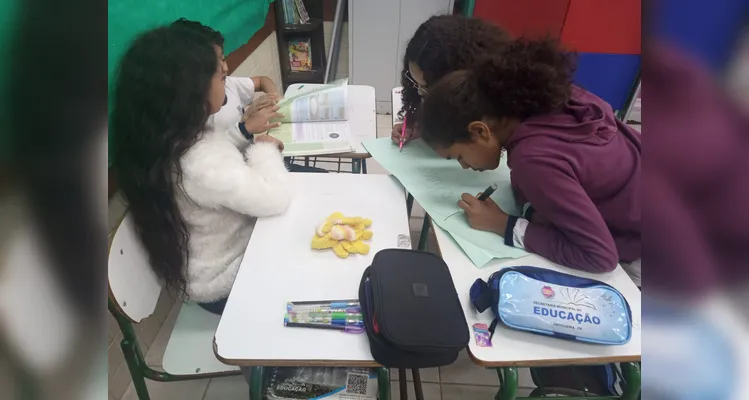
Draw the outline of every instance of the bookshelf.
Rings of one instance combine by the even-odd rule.
[[[323,0],[302,0],[310,19],[306,24],[296,23],[290,24],[285,21],[285,5],[289,4],[289,0],[275,0],[278,48],[283,87],[284,91],[293,83],[324,83],[324,76],[327,63],[323,27]],[[292,71],[290,66],[289,41],[309,39],[311,63],[311,71]]]

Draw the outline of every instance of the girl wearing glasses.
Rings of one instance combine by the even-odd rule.
[[[429,86],[448,73],[469,67],[479,58],[489,53],[501,52],[510,40],[509,35],[493,23],[478,19],[452,15],[441,15],[432,17],[420,25],[408,44],[405,53],[401,78],[403,106],[398,115],[407,122],[406,141],[420,136],[415,128],[418,113],[421,106],[422,98],[428,91]],[[398,123],[392,128],[392,141],[398,145],[401,138],[402,124]]]

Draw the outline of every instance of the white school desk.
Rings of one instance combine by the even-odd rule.
[[[474,363],[483,367],[498,368],[497,373],[505,383],[498,393],[498,399],[513,399],[517,390],[517,370],[511,367],[556,366],[590,364],[606,364],[616,362],[635,362],[641,360],[641,345],[642,341],[641,322],[641,302],[640,291],[619,265],[614,271],[604,274],[594,274],[576,270],[553,263],[542,257],[534,254],[513,260],[494,260],[482,268],[477,268],[449,234],[437,225],[432,224],[439,249],[436,249],[449,268],[471,333],[471,338],[468,344],[468,354]],[[473,282],[480,278],[486,282],[491,274],[505,267],[515,266],[527,265],[555,270],[569,274],[595,279],[613,286],[627,299],[632,313],[632,336],[628,343],[620,346],[609,346],[581,343],[520,331],[497,325],[492,338],[492,347],[477,347],[471,326],[478,321],[490,325],[495,316],[490,309],[480,313],[472,306],[469,292]],[[621,399],[636,399],[640,391],[639,371],[628,365],[623,375],[631,383]]]
[[[396,179],[385,175],[320,174],[300,173],[294,175],[295,196],[288,211],[282,216],[258,219],[253,232],[215,335],[214,351],[219,360],[227,364],[242,366],[378,366],[371,355],[366,334],[350,334],[329,330],[284,327],[283,319],[288,301],[358,299],[358,289],[364,269],[369,266],[373,257],[379,250],[397,247],[399,234],[410,235],[405,203],[404,189]],[[349,216],[360,216],[372,219],[373,238],[368,243],[372,246],[368,255],[351,255],[346,259],[339,259],[331,250],[317,251],[309,247],[316,228],[327,216],[337,211]]]
[[[553,263],[538,255],[532,255],[512,260],[494,260],[482,268],[477,268],[449,234],[438,226],[433,225],[438,247],[438,252],[449,267],[469,328],[475,323],[482,322],[489,325],[494,317],[492,310],[487,310],[483,313],[478,313],[470,302],[469,289],[476,279],[487,281],[491,274],[504,267],[527,265],[540,267],[598,280],[608,284],[620,291],[630,305],[632,316],[632,336],[627,344],[614,346],[587,344],[515,330],[498,325],[492,339],[492,347],[480,347],[476,345],[472,330],[468,349],[470,357],[475,364],[485,367],[499,368],[505,367],[554,366],[591,364],[603,364],[615,362],[636,362],[641,360],[641,293],[623,269],[619,265],[614,271],[604,274],[596,274],[575,270]],[[497,398],[514,398],[510,395],[501,396]],[[639,392],[639,378],[636,391]],[[505,382],[509,381],[505,375]]]
[[[480,315],[470,302],[469,290],[474,281],[480,278],[486,281],[491,274],[504,267],[526,265],[535,266],[598,280],[610,285],[619,290],[629,303],[633,319],[632,337],[627,344],[614,346],[588,344],[514,330],[498,325],[492,340],[493,347],[478,347],[472,337],[468,350],[475,363],[488,367],[552,365],[572,365],[632,361],[639,361],[641,356],[641,293],[623,269],[618,266],[613,272],[602,274],[589,273],[561,266],[535,254],[512,260],[494,260],[482,268],[477,268],[449,234],[438,226],[433,225],[440,253],[449,268],[461,301],[469,326],[477,322],[491,323],[494,316],[489,309]]]
[[[348,85],[347,102],[347,120],[349,131],[348,132],[353,150],[352,152],[336,154],[315,155],[321,157],[336,157],[358,159],[364,159],[370,157],[366,149],[362,146],[361,142],[369,139],[373,139],[377,138],[375,94],[375,90],[372,86],[356,85]],[[290,97],[303,86],[308,87],[322,86],[322,84],[292,84],[287,89],[285,93],[285,97]]]

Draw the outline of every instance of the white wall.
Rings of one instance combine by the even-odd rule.
[[[350,40],[350,77],[353,84],[374,86],[376,92],[377,114],[391,114],[391,89],[400,85],[400,75],[405,47],[419,25],[433,15],[450,13],[453,7],[453,0],[386,0],[370,1],[361,0],[349,2]]]
[[[633,121],[641,124],[642,123],[642,119],[641,115],[642,111],[642,102],[641,98],[638,98],[634,100],[634,104],[631,112],[627,119],[626,123],[627,122]]]
[[[268,76],[275,82],[278,88],[279,92],[282,92],[282,83],[276,32],[274,31],[263,41],[253,53],[238,66],[236,70],[231,73],[231,76],[249,77],[254,76]]]
[[[331,80],[336,80],[349,77],[349,43],[348,22],[344,22],[341,29],[339,52],[338,62],[336,68],[336,76]],[[332,38],[333,25],[333,21],[324,21],[324,35],[326,54],[326,58],[329,53],[330,46]],[[329,63],[332,60],[328,60]]]

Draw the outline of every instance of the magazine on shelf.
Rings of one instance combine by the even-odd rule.
[[[312,70],[311,53],[311,47],[310,38],[305,39],[299,39],[289,40],[288,43],[289,58],[290,70],[295,72],[302,71],[308,71]]]

